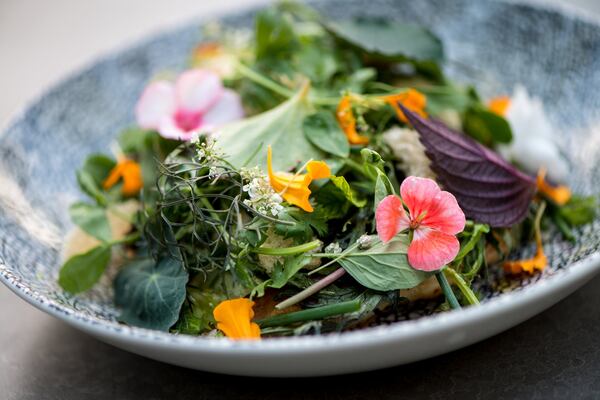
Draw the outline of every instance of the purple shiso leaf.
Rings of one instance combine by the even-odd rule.
[[[455,195],[466,216],[478,222],[486,223],[493,227],[508,227],[520,222],[525,218],[536,189],[535,179],[518,170],[496,153],[462,133],[454,131],[438,121],[424,118],[400,105],[400,107],[412,125],[416,129],[431,161],[431,168],[436,175],[438,181],[443,188]]]

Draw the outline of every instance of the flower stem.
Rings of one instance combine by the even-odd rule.
[[[291,247],[283,248],[272,248],[260,247],[250,250],[254,253],[266,255],[279,256],[283,256],[294,255],[304,253],[317,248],[321,245],[321,240],[313,240],[313,241],[300,245]]]
[[[453,309],[460,309],[461,307],[452,290],[452,289],[443,272],[441,270],[434,273],[442,290],[448,302]]]
[[[353,300],[334,304],[326,305],[321,307],[283,314],[273,316],[256,321],[260,326],[262,328],[288,325],[299,322],[324,319],[329,317],[356,311],[360,310],[361,302],[358,300]]]
[[[296,304],[300,302],[318,292],[332,283],[344,275],[346,271],[342,268],[338,269],[297,294],[280,303],[275,306],[275,308],[280,310]]]
[[[461,275],[457,273],[453,268],[448,267],[443,270],[444,274],[450,276],[465,298],[469,304],[474,305],[480,304],[478,299],[469,286],[461,276]]]

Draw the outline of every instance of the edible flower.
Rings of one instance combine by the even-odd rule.
[[[103,188],[107,190],[111,188],[122,179],[123,183],[121,190],[124,196],[133,196],[137,195],[143,186],[142,174],[140,165],[136,162],[129,159],[124,158],[118,161],[102,184]]]
[[[570,189],[566,186],[561,185],[557,186],[552,186],[545,180],[546,172],[546,168],[541,168],[538,174],[537,179],[537,188],[538,192],[558,205],[561,206],[565,205],[571,198],[571,193]]]
[[[532,274],[536,271],[542,271],[547,265],[547,258],[545,255],[542,242],[541,231],[541,218],[545,209],[545,202],[542,202],[536,216],[534,223],[534,227],[536,243],[536,247],[537,247],[535,256],[529,259],[518,260],[514,261],[508,261],[503,264],[505,271],[512,274],[517,274],[522,272],[526,272]]]
[[[307,212],[312,212],[313,208],[308,200],[311,193],[309,186],[313,180],[329,178],[331,176],[331,172],[327,164],[322,161],[309,161],[300,171],[306,169],[306,174],[283,172],[273,172],[272,163],[272,151],[271,146],[268,146],[267,161],[269,181],[271,187],[289,203],[297,206]]]
[[[223,87],[220,77],[215,73],[206,69],[193,69],[184,72],[180,75],[174,85],[170,82],[162,80],[151,83],[143,92],[136,106],[135,112],[138,124],[141,128],[157,130],[164,138],[186,141],[190,141],[199,129],[210,131],[225,123],[242,118],[244,114],[240,98],[234,91]]]
[[[390,195],[384,198],[376,208],[376,226],[379,237],[383,242],[388,242],[398,233],[406,230],[410,230],[412,238],[408,248],[408,262],[415,269],[425,271],[433,271],[438,270],[455,258],[461,245],[455,235],[463,231],[465,224],[465,216],[453,195],[440,189],[436,182],[428,178],[410,176],[402,182],[400,190],[401,197]],[[409,213],[404,209],[405,204]]]
[[[560,147],[556,140],[561,134],[548,118],[542,102],[539,98],[531,97],[523,86],[518,86],[509,100],[502,104],[501,100],[496,99],[488,104],[491,110],[506,118],[512,128],[513,138],[511,143],[497,147],[499,151],[507,160],[516,162],[524,171],[535,174],[543,167],[547,168],[548,176],[552,181],[561,183],[567,180],[569,169],[568,164],[561,154]]]
[[[427,116],[425,109],[427,103],[427,99],[425,95],[414,89],[410,88],[405,92],[398,94],[391,95],[383,97],[383,100],[391,106],[395,111],[398,118],[404,123],[409,124],[408,120],[399,106],[399,103],[411,111],[416,113],[425,119]]]
[[[337,107],[336,114],[337,119],[350,144],[357,145],[365,145],[369,143],[369,138],[358,134],[356,128],[356,119],[353,113],[352,109],[351,96],[345,95],[347,96],[343,96]]]
[[[221,330],[226,336],[232,339],[260,339],[261,335],[260,327],[255,323],[251,321],[254,316],[253,306],[254,302],[246,298],[237,298],[223,301],[216,306],[213,311],[213,315],[217,323],[217,329]]]
[[[491,99],[488,103],[488,107],[490,111],[498,115],[498,116],[505,117],[508,109],[510,105],[510,97],[506,96],[500,96]]]
[[[222,79],[229,79],[234,77],[235,73],[235,66],[237,62],[237,58],[233,52],[216,42],[203,42],[194,49],[192,56],[192,65],[196,67],[208,69],[219,75]]]

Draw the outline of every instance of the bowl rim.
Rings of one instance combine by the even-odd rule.
[[[600,273],[600,251],[585,256],[568,267],[546,275],[531,285],[515,291],[501,294],[477,306],[430,315],[422,318],[346,332],[318,335],[266,338],[259,340],[232,340],[227,338],[176,334],[121,324],[115,321],[103,320],[78,312],[54,302],[31,288],[15,275],[0,254],[0,281],[19,297],[38,309],[88,333],[110,339],[163,348],[194,349],[209,353],[234,353],[238,355],[292,354],[297,353],[318,352],[329,349],[348,350],[357,346],[379,346],[438,332],[456,329],[479,320],[533,304],[547,296],[549,292],[559,292]],[[101,52],[86,63],[67,72],[59,79],[45,87],[13,113],[4,126],[0,126],[0,138],[23,120],[31,107],[72,79],[103,62],[119,56],[131,48],[141,46],[154,40],[160,36],[173,33],[192,24],[198,24],[208,19],[219,19],[241,15],[263,8],[268,4],[256,5],[233,12],[223,12],[189,20],[173,26],[149,31],[140,38],[125,42],[112,50]],[[516,6],[522,5],[541,11],[555,12],[567,18],[576,19],[600,28],[600,16],[588,13],[571,4],[561,3],[548,3],[543,0],[502,0],[498,2]],[[308,0],[313,3],[327,2],[327,0]]]

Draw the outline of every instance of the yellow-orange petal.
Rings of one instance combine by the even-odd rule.
[[[518,274],[522,272],[526,272],[532,274],[536,271],[542,271],[546,267],[547,263],[547,256],[546,258],[541,242],[536,245],[538,246],[536,254],[533,258],[521,260],[513,261],[508,261],[504,263],[504,269],[509,273],[514,274]]]
[[[558,185],[560,186],[552,186],[545,180],[546,172],[545,168],[541,168],[538,173],[537,180],[537,190],[545,197],[549,199],[556,204],[560,206],[565,205],[569,201],[571,197],[571,193],[570,189],[566,186]]]
[[[337,107],[336,114],[337,120],[346,136],[349,143],[355,145],[365,145],[369,143],[369,138],[358,134],[356,130],[356,120],[352,111],[351,96],[343,96]]]
[[[307,165],[307,171],[309,175],[310,175],[312,179],[323,179],[331,177],[331,171],[329,167],[325,162],[321,161],[310,161]]]
[[[216,306],[213,311],[213,315],[217,323],[217,329],[221,330],[226,336],[232,339],[260,339],[261,334],[260,327],[255,323],[251,321],[254,316],[254,312],[252,308],[254,306],[254,302],[246,298],[237,298],[223,301]]]
[[[491,99],[488,104],[488,107],[490,111],[504,118],[508,109],[510,105],[510,98],[507,96],[500,96]]]
[[[122,193],[126,196],[134,196],[140,191],[143,186],[142,174],[140,165],[135,161],[127,159],[124,159],[119,161],[111,171],[108,176],[104,181],[102,185],[105,190],[109,189],[119,182],[119,180],[123,180]]]
[[[399,103],[411,111],[416,113],[422,117],[427,119],[427,114],[425,110],[427,103],[427,99],[425,95],[414,89],[410,88],[405,92],[393,95],[384,96],[381,98],[395,110],[397,116],[402,122],[407,123],[409,122],[399,106]]]

